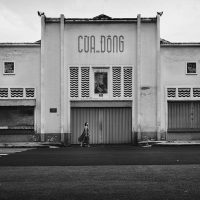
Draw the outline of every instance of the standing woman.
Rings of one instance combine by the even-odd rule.
[[[86,143],[87,147],[90,147],[89,141],[90,137],[89,139],[90,135],[89,134],[88,122],[85,122],[84,130],[85,134],[84,143],[85,145]]]
[[[79,138],[78,139],[81,144],[81,148],[82,147],[85,145],[87,145],[87,147],[90,147],[89,140],[89,135],[90,137],[89,133],[88,122],[85,122],[85,124],[83,132]]]

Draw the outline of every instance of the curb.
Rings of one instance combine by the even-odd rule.
[[[43,142],[45,143],[38,142],[34,142],[32,143],[0,143],[0,148],[50,148],[51,146],[58,147],[63,147],[64,145],[60,143],[55,143]]]
[[[139,146],[145,147],[150,146],[200,146],[200,141],[197,142],[193,141],[189,142],[191,141],[140,141],[142,142],[138,142]]]

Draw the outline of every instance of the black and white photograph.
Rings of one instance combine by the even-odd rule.
[[[200,195],[200,7],[200,0],[45,0],[0,0],[0,189],[0,200],[200,200]]]

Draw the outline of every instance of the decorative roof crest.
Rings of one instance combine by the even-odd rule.
[[[112,18],[104,14],[101,14],[93,18],[95,20],[111,20]]]

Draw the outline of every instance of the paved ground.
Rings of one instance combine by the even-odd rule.
[[[0,149],[0,152],[7,154],[0,157],[0,200],[38,200],[36,199],[60,200],[133,200],[200,200],[200,146],[152,147],[148,148],[125,145],[110,145],[108,146],[93,146],[90,148],[82,148],[76,146],[61,148],[43,148],[17,152],[19,149]]]
[[[124,166],[121,165],[117,166],[73,166],[21,167],[0,167],[0,199],[3,200],[80,200],[200,200],[200,165],[169,165],[165,166],[161,165],[147,165],[143,166],[139,165],[128,165]]]
[[[82,148],[76,145],[70,147],[56,148],[45,148],[33,149],[31,150],[0,157],[0,166],[88,166],[111,165],[169,165],[192,164],[200,164],[200,146],[188,146],[162,147],[154,146],[149,148],[139,147],[128,145],[123,145],[93,146],[89,148],[86,147]]]
[[[31,150],[34,148],[0,148],[0,157],[6,156],[12,154],[21,152]]]

